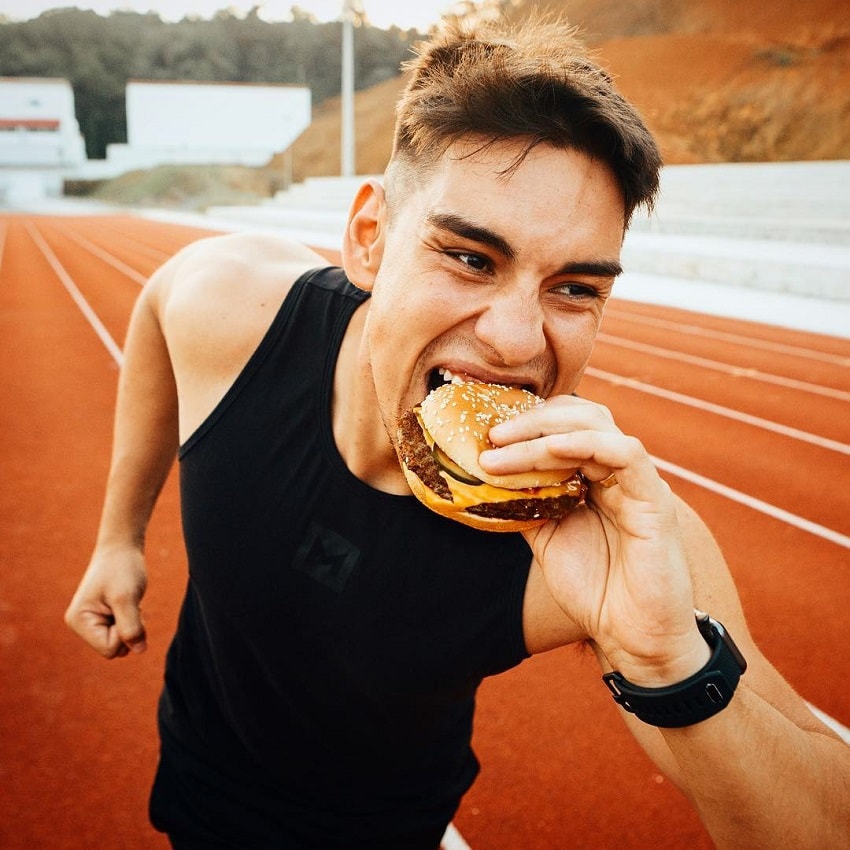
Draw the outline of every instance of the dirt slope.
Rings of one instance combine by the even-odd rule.
[[[845,0],[772,0],[760,4],[734,0],[644,0],[628,4],[615,0],[539,0],[519,4],[515,13],[521,16],[530,8],[567,13],[599,51],[601,63],[614,73],[623,92],[637,103],[659,139],[667,162],[760,161],[850,158],[850,21]],[[356,96],[356,170],[362,174],[382,172],[390,152],[392,112],[402,81],[390,80]],[[333,99],[317,109],[313,123],[291,149],[293,178],[297,181],[311,174],[339,174],[339,99]]]

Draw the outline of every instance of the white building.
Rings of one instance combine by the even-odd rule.
[[[84,142],[75,116],[73,90],[67,80],[47,78],[18,78],[2,77],[0,81],[0,198],[40,196],[46,194],[60,194],[65,171],[81,166],[86,160]]]
[[[261,167],[276,153],[288,148],[311,121],[311,93],[308,87],[285,85],[237,84],[130,81],[126,87],[127,143],[108,145],[106,162],[88,162],[85,171],[92,176],[113,176],[131,170],[149,168],[163,164],[231,164]]]

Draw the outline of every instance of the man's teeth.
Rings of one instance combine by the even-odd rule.
[[[445,383],[461,384],[466,382],[459,376],[455,375],[448,369],[442,367],[438,369],[439,376],[440,375]]]

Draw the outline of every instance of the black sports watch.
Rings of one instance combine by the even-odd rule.
[[[618,704],[647,724],[667,728],[678,728],[698,723],[720,712],[728,705],[747,666],[746,660],[723,626],[704,612],[695,611],[697,626],[712,650],[711,658],[701,670],[681,682],[661,688],[648,688],[634,685],[617,672],[606,673],[602,678]]]

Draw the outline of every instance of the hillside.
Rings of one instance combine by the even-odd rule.
[[[623,92],[638,105],[659,140],[667,163],[836,159],[850,158],[850,21],[845,0],[773,0],[763,3],[743,3],[738,0],[647,0],[626,4],[618,0],[540,0],[518,4],[515,14],[522,15],[529,7],[565,13],[597,49],[601,63],[614,74]],[[402,84],[400,80],[390,80],[357,95],[355,113],[358,174],[382,172],[391,148],[392,109]],[[339,98],[326,101],[316,112],[313,123],[291,149],[294,180],[311,175],[339,173]]]

